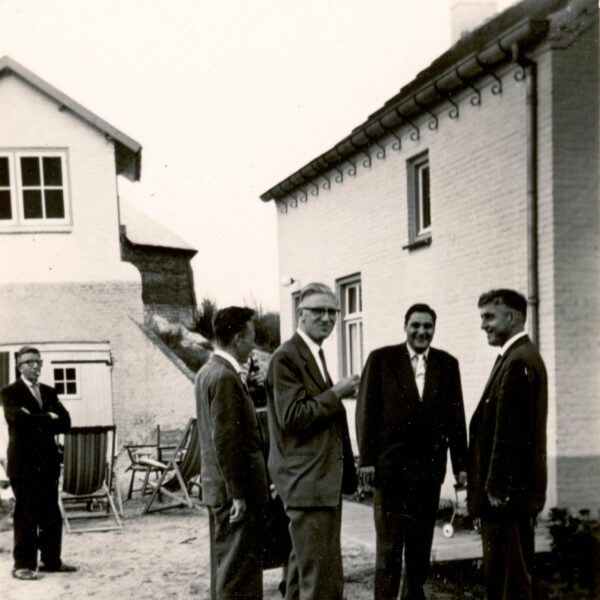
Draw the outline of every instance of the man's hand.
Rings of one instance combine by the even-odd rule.
[[[372,486],[374,482],[375,476],[375,466],[363,466],[359,468],[358,473],[359,479],[363,485],[367,485]]]
[[[246,511],[246,503],[245,499],[238,498],[234,498],[232,506],[230,510],[229,521],[233,523],[242,521],[245,515]]]
[[[335,394],[337,398],[341,400],[341,399],[349,397],[354,396],[358,390],[358,385],[360,380],[359,376],[356,374],[344,378],[340,380],[331,388]]]
[[[459,489],[463,489],[466,487],[467,483],[467,472],[465,471],[460,471],[457,475],[456,480],[458,490]]]
[[[511,498],[507,497],[503,499],[495,496],[494,496],[488,492],[487,494],[490,505],[495,508],[501,508],[505,506]]]
[[[253,371],[248,375],[247,380],[247,385],[261,386],[265,384],[266,378],[266,373],[259,369]]]

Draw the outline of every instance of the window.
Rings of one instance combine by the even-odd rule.
[[[78,368],[75,366],[53,366],[54,386],[58,395],[62,397],[72,398],[79,397],[79,377]]]
[[[57,151],[29,152],[24,151],[4,152],[0,151],[0,225],[5,224],[25,226],[29,225],[68,224],[68,208],[66,178],[66,153]]]
[[[425,152],[409,160],[407,166],[408,183],[407,187],[409,232],[409,244],[405,248],[411,248],[429,244],[431,240],[431,201],[430,168],[428,153]]]
[[[362,289],[360,276],[352,276],[339,282],[342,305],[341,309],[343,364],[343,370],[344,376],[355,374],[360,374],[363,366],[363,334],[362,311]]]

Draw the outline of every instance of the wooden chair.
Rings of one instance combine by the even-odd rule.
[[[141,458],[139,463],[150,469],[158,470],[160,474],[157,482],[148,479],[147,485],[152,488],[152,493],[143,510],[143,514],[159,511],[181,506],[198,507],[191,499],[190,494],[194,487],[198,487],[201,493],[199,480],[201,468],[199,433],[196,418],[190,419],[180,440],[169,459],[165,462],[148,458]],[[163,493],[171,501],[163,504],[162,497]]]
[[[117,492],[117,499],[120,504],[119,488],[115,484],[113,468],[115,452],[116,425],[109,426],[75,427],[64,435],[64,452],[62,482],[62,490],[59,496],[60,509],[68,532],[104,531],[123,528],[111,493],[113,485]],[[93,527],[74,528],[74,521],[84,519],[103,519],[105,522]]]
[[[127,453],[130,463],[124,472],[130,471],[131,475],[128,490],[127,499],[130,500],[134,492],[139,491],[144,495],[150,493],[151,489],[148,484],[150,476],[154,476],[157,480],[161,470],[159,467],[153,468],[142,462],[142,460],[151,459],[161,462],[168,462],[175,449],[181,436],[181,429],[161,429],[160,425],[156,425],[154,437],[155,441],[142,444],[127,444],[123,446]],[[143,476],[143,482],[140,488],[134,489],[135,476],[139,474]]]

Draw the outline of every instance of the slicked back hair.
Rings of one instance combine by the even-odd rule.
[[[298,307],[302,308],[303,301],[309,297],[316,294],[325,294],[330,296],[337,301],[337,297],[333,291],[328,285],[318,282],[312,282],[303,287],[300,293]]]
[[[526,320],[527,310],[527,301],[525,297],[517,291],[510,289],[493,289],[484,293],[479,297],[478,304],[479,308],[487,304],[492,304],[497,305],[502,304],[509,308],[518,311]]]
[[[231,344],[235,335],[243,332],[248,322],[252,321],[255,315],[255,311],[247,307],[231,306],[217,311],[213,320],[213,328],[216,340],[221,346],[225,347]]]
[[[21,359],[24,355],[29,354],[35,354],[39,356],[41,356],[41,355],[40,351],[36,348],[32,346],[23,346],[23,347],[19,349],[16,355],[16,359],[17,365],[18,367],[21,362]]]
[[[435,312],[429,305],[422,303],[418,303],[412,305],[407,311],[405,315],[405,319],[404,324],[406,325],[410,319],[411,315],[417,312],[428,313],[432,318],[435,326],[437,316]]]

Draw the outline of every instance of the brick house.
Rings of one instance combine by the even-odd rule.
[[[195,307],[190,259],[196,252],[161,226],[119,201],[117,175],[138,181],[141,169],[140,145],[8,57],[0,59],[0,276],[0,387],[16,378],[15,351],[24,344],[37,345],[46,361],[41,380],[56,386],[76,425],[116,423],[120,442],[142,440],[156,423],[170,427],[182,427],[194,411],[192,375],[145,325],[145,318],[154,312],[188,318]],[[150,265],[162,255],[164,267],[172,267],[172,281],[165,269],[157,277],[174,296],[173,304],[155,302],[156,296],[143,285],[144,279],[156,281]],[[145,306],[143,295],[151,301]]]
[[[600,370],[598,147],[598,5],[591,0],[526,0],[507,9],[457,42],[340,142],[262,194],[262,201],[273,201],[278,213],[278,232],[282,337],[290,335],[295,325],[295,304],[299,287],[313,280],[323,280],[339,290],[342,309],[336,333],[327,344],[328,362],[339,375],[358,372],[371,349],[403,340],[403,316],[407,306],[420,300],[431,304],[439,314],[434,345],[449,351],[460,359],[467,415],[470,419],[496,354],[480,330],[476,302],[480,293],[492,287],[514,287],[527,295],[529,302],[528,330],[540,348],[549,370],[550,400],[548,430],[549,472],[548,507],[558,505],[596,509],[600,490]]]

